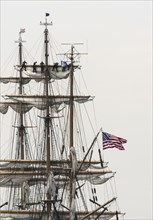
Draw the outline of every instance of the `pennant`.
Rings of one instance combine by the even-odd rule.
[[[50,15],[49,13],[44,14],[46,15],[46,17]]]

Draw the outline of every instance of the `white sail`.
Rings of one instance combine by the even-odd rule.
[[[77,159],[76,152],[74,147],[72,147],[70,148],[70,152],[72,159],[72,172],[74,176],[75,176],[77,168],[78,162],[77,164]]]
[[[24,213],[26,214],[21,213],[17,212],[19,213],[9,214],[1,215],[1,220],[21,220],[19,219],[26,220],[40,220],[40,216],[42,216],[42,213],[34,213],[28,214]],[[98,216],[98,220],[108,220],[112,218],[114,215],[115,217],[115,213],[111,212],[113,213],[103,214],[99,217]],[[65,220],[67,220],[69,216],[68,214],[64,216],[63,217],[61,213],[60,219]],[[84,214],[77,214],[79,220],[83,219]],[[94,220],[95,219],[97,218],[97,214],[92,214],[90,218]],[[100,216],[100,213],[99,214]]]
[[[53,66],[49,67],[48,66],[49,78],[51,79],[55,79],[57,80],[69,78],[68,77],[70,73],[70,71],[71,70],[67,69],[64,71],[62,71],[62,67],[60,66],[59,65],[57,70],[59,71],[53,70]],[[36,72],[33,72],[33,67],[27,67],[26,70],[23,70],[23,74],[29,77],[30,78],[38,78],[38,79],[45,76],[45,70],[44,68],[44,72],[42,72],[40,67],[36,67]],[[20,71],[21,68],[17,66],[15,66],[15,69],[19,71]]]
[[[36,96],[20,95],[9,95],[5,96],[11,99],[14,100],[15,100],[20,102],[34,105],[41,108],[41,106],[46,106],[46,100],[45,96],[35,95]],[[62,96],[59,95],[55,96],[49,96],[48,99],[49,105],[54,105],[58,104],[61,105],[63,103],[68,105],[70,101],[70,96]],[[85,103],[85,102],[93,100],[93,97],[89,96],[74,96],[74,101],[78,102],[79,103]]]
[[[15,112],[20,113],[21,111],[21,107],[22,109],[22,113],[24,114],[28,112],[34,107],[40,110],[45,110],[46,108],[46,106],[44,102],[34,103],[34,99],[31,103],[22,103],[22,107],[21,104],[18,102],[1,102],[0,105],[0,111],[2,114],[6,114],[9,108],[9,107],[15,111]],[[56,112],[58,112],[64,108],[61,108],[60,110],[60,106],[62,103],[61,101],[61,104],[57,103],[57,104],[50,105],[51,108],[52,106],[52,110]]]
[[[101,177],[97,176],[99,177],[94,177],[89,180],[90,183],[94,185],[100,185],[105,183],[110,179],[115,176],[114,175],[114,174],[113,174],[108,177],[103,176],[105,177]]]
[[[50,172],[48,178],[46,189],[46,192],[49,194],[54,198],[55,198],[56,192],[56,185],[54,177],[53,172]]]
[[[19,113],[21,110],[21,106],[19,102],[22,102],[22,111],[24,114],[31,110],[34,107],[40,110],[46,110],[46,106],[45,97],[37,96],[30,97],[26,96],[13,96],[13,97],[8,95],[9,98],[18,102],[1,102],[0,105],[0,111],[2,114],[6,114],[8,110],[9,106],[10,107],[15,111]],[[70,101],[70,97],[63,96],[57,96],[53,97],[53,96],[49,98],[49,106],[56,112],[58,112],[63,109],[63,106],[60,110],[60,105],[64,104],[67,105],[68,105]],[[88,96],[80,97],[74,97],[74,101],[78,102],[79,103],[84,103],[88,101],[92,100],[92,97]]]
[[[16,77],[12,78],[14,77],[1,78],[0,76],[0,82],[5,83],[3,84],[12,83],[19,83],[21,79]],[[29,78],[22,78],[22,84],[24,84],[24,85],[30,82],[32,80]]]
[[[69,74],[69,71],[66,71],[62,72],[61,69],[57,72],[55,71],[51,71],[51,69],[49,69],[49,78],[52,79],[61,80],[59,79],[64,79],[68,78]],[[23,71],[24,74],[32,78],[34,77],[35,79],[36,77],[41,78],[43,76],[45,76],[45,73],[38,72],[36,73],[29,70],[25,71]]]

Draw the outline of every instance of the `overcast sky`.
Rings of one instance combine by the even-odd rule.
[[[15,47],[14,40],[18,40],[18,33],[20,28],[25,28],[26,32],[24,36],[28,44],[37,38],[43,30],[38,23],[44,20],[44,16],[45,12],[50,13],[50,18],[54,24],[51,28],[58,42],[84,42],[84,51],[89,53],[86,62],[87,67],[84,68],[84,78],[86,78],[86,83],[91,94],[96,96],[95,102],[96,116],[99,127],[108,132],[122,137],[128,140],[125,151],[111,150],[105,150],[105,160],[110,162],[111,169],[117,172],[116,177],[116,181],[118,197],[118,203],[121,210],[126,213],[125,220],[149,220],[153,219],[152,212],[152,146],[151,138],[152,134],[152,36],[152,1],[66,1],[14,1],[1,1],[1,63],[3,64]]]

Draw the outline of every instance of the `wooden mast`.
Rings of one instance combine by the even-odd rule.
[[[48,96],[49,96],[48,80],[49,76],[48,64],[49,60],[48,43],[49,43],[48,36],[48,30],[47,26],[50,25],[52,25],[52,23],[48,23],[47,20],[47,16],[49,16],[50,15],[46,13],[46,18],[44,23],[40,23],[41,25],[45,25],[44,37],[45,51],[45,82],[45,86],[46,106],[46,112],[45,123],[45,127],[46,147],[46,170],[47,182],[48,180],[50,169],[50,165],[51,157],[50,159],[51,154],[50,149],[50,124],[51,118],[49,112],[49,100]],[[51,197],[47,192],[46,198],[47,196],[47,220],[50,218],[51,204]]]
[[[74,172],[72,169],[72,159],[74,159],[71,154],[71,150],[72,146],[74,149],[74,95],[73,91],[74,87],[74,54],[77,55],[80,53],[75,53],[74,50],[75,48],[73,44],[71,46],[70,56],[69,58],[71,62],[70,65],[71,66],[70,73],[70,116],[69,133],[70,137],[69,141],[70,155],[70,166],[71,170],[70,179],[70,183],[69,188],[70,186],[69,201],[70,199],[69,203],[70,217],[71,219],[71,210],[76,207],[72,207],[72,203],[75,196],[74,193],[75,189],[72,188],[74,187],[76,180],[76,174],[72,173]],[[74,43],[77,45],[81,44],[83,43]]]
[[[83,43],[75,43],[71,45],[70,57],[69,58],[71,62],[70,65],[71,66],[70,73],[70,116],[69,133],[70,137],[69,142],[69,148],[73,147],[74,149],[74,95],[73,91],[74,87],[74,57],[75,57],[80,53],[75,53],[74,50],[75,49],[74,44],[79,45]],[[70,215],[71,217],[72,201],[75,196],[73,194],[75,190],[73,188],[75,184],[74,184],[76,180],[76,174],[72,173],[75,171],[71,170],[70,179],[70,196],[69,194],[70,199],[69,204]],[[71,151],[70,154],[70,167],[72,170],[72,160]]]
[[[74,58],[73,53],[74,53],[73,49],[74,51],[74,47],[75,46],[71,45],[70,61],[71,61],[70,78],[70,115],[69,134],[70,135],[69,144],[70,150],[72,146],[73,147],[74,147],[73,144],[73,85],[74,71],[73,64]],[[71,217],[71,212],[73,192],[73,185],[74,177],[73,172],[71,169],[70,180],[70,187],[69,185],[70,189],[69,201],[70,219]],[[70,166],[71,166],[70,168],[72,169],[72,156],[70,151]]]
[[[25,160],[23,159],[25,158],[24,151],[24,129],[23,118],[22,103],[20,103],[20,107],[19,120],[19,126],[18,128],[20,141],[19,144],[20,146],[18,152],[17,159]],[[19,65],[22,66],[23,59],[22,58],[23,51],[22,50],[23,44],[21,43],[26,42],[22,40],[21,33],[24,33],[25,31],[24,29],[20,29],[19,36],[19,40],[14,42],[19,43]],[[24,69],[20,68],[20,72],[19,79],[20,77],[19,84],[19,95],[22,95],[23,93],[22,75],[22,70]],[[24,188],[22,183],[21,188],[21,205],[24,210],[26,203],[24,195]]]
[[[74,47],[75,46],[71,45],[71,57],[70,55],[71,64],[70,79],[70,147],[73,147],[73,71],[74,73],[73,64],[73,58],[74,60],[73,55],[73,51]]]
[[[23,141],[24,133],[23,117],[22,104],[21,102],[20,107],[19,122],[19,130],[20,144],[19,155],[18,155],[20,159],[24,159],[24,139]],[[26,42],[22,40],[21,33],[24,33],[25,32],[24,28],[22,32],[22,29],[20,29],[19,36],[19,40],[14,42],[19,43],[19,65],[22,66],[22,61],[23,63],[22,56],[22,50],[23,44],[21,43]],[[23,92],[22,77],[22,68],[20,68],[20,74],[19,79],[20,77],[19,84],[19,94],[20,96]]]

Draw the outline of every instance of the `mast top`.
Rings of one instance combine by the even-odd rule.
[[[53,25],[53,23],[51,22],[47,22],[47,17],[51,15],[49,13],[45,13],[45,22],[41,22],[40,20],[40,25],[45,25],[46,30],[48,25]]]
[[[21,35],[23,33],[25,33],[25,28],[20,28],[19,35],[19,37],[17,41],[14,42],[17,43],[23,43],[27,41],[23,41]]]

